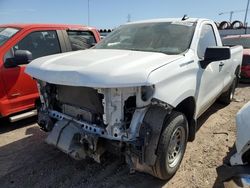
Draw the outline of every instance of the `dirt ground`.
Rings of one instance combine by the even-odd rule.
[[[129,174],[129,170],[122,160],[110,154],[106,154],[104,163],[99,164],[90,159],[82,161],[75,161],[56,149],[44,143],[45,133],[41,131],[35,123],[35,118],[11,124],[4,121],[0,121],[0,187],[116,187],[120,188],[125,187],[167,187],[172,188],[183,187],[222,187],[222,181],[231,175],[234,170],[227,165],[228,161],[234,150],[235,135],[236,131],[235,122],[235,114],[244,104],[250,100],[250,88],[249,84],[241,84],[237,90],[234,102],[227,106],[216,103],[199,119],[199,128],[194,142],[188,144],[185,155],[180,168],[174,177],[169,181],[161,181],[149,175],[141,173]]]

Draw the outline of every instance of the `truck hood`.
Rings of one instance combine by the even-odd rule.
[[[162,53],[133,51],[125,50],[112,50],[90,49],[88,50],[80,51],[48,56],[36,59],[29,64],[26,69],[26,73],[37,79],[50,83],[64,85],[95,87],[102,88],[123,87],[127,87],[147,85],[153,84],[147,82],[148,77],[151,72],[160,67],[183,57],[182,55],[167,55]]]

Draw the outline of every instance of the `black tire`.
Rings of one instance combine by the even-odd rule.
[[[157,157],[156,162],[153,168],[154,172],[154,175],[158,178],[165,180],[169,179],[175,174],[178,169],[180,165],[185,152],[188,136],[188,123],[186,118],[184,114],[175,111],[170,114],[165,123],[159,142],[157,152]],[[178,137],[178,132],[181,137],[182,137],[179,145],[174,149],[174,139],[177,134],[177,139]],[[177,157],[175,161],[172,161],[173,154],[173,150],[177,151],[176,152],[176,157]],[[175,142],[178,143],[178,141]]]
[[[233,99],[234,98],[235,90],[237,85],[238,79],[235,77],[229,89],[220,96],[219,101],[224,104],[227,105],[229,105]]]

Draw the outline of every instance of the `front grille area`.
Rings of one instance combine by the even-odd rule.
[[[57,99],[59,103],[60,104],[61,104],[62,113],[64,113],[72,117],[92,123],[100,124],[102,120],[102,117],[104,112],[102,102],[102,96],[95,89],[87,87],[80,87],[68,86],[58,85],[56,86],[57,90]]]

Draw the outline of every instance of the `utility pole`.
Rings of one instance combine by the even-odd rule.
[[[88,0],[88,27],[90,24],[90,2],[89,1],[91,0]]]
[[[234,12],[235,13],[245,12],[247,10],[243,9],[245,10],[234,10],[226,12],[222,12],[218,14],[220,15],[229,14],[230,15],[229,20],[231,23],[232,21]]]
[[[127,22],[131,22],[131,15],[129,13],[127,17]]]
[[[219,13],[219,15],[230,14],[230,16],[229,21],[232,22],[232,18],[234,13],[234,11],[230,11],[228,12],[223,12]]]
[[[247,22],[247,17],[249,5],[249,2],[250,0],[248,0],[247,2],[246,13],[245,11],[244,25],[246,29],[245,28],[245,33],[247,33],[247,24],[246,20]]]
[[[230,24],[232,22],[232,18],[234,11],[230,11]]]

